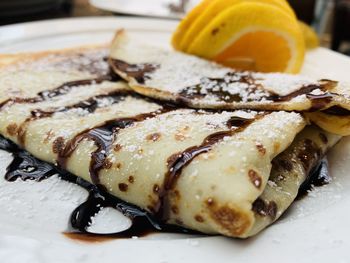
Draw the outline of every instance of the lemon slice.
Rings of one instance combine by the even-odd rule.
[[[296,17],[294,12],[286,1],[287,0],[212,0],[210,1],[206,0],[201,2],[198,6],[191,11],[180,24],[175,33],[172,42],[174,47],[179,50],[186,51],[188,47],[191,42],[200,32],[208,23],[210,21],[223,11],[228,8],[236,4],[247,2],[252,2],[263,3],[276,6],[277,7],[289,14],[293,17]]]
[[[315,48],[319,46],[319,39],[315,31],[309,26],[303,22],[301,21],[299,21],[299,25],[303,34],[304,39],[306,47],[306,48],[311,49]]]
[[[189,46],[187,52],[202,57],[213,60],[228,66],[239,69],[266,72],[282,72],[295,73],[299,72],[303,62],[305,50],[303,37],[297,20],[279,7],[265,3],[251,2],[244,1],[244,3],[236,4],[226,9],[214,18],[210,22],[195,38]]]
[[[214,0],[203,0],[202,2],[195,7],[187,14],[185,18],[183,18],[172,37],[172,45],[173,45],[175,49],[180,49],[180,44],[183,36],[187,31],[191,24],[195,23],[194,22],[199,16],[213,1]]]

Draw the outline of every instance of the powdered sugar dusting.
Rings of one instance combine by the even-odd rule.
[[[263,86],[266,90],[274,93],[280,96],[284,96],[289,94],[298,90],[304,86],[313,85],[319,85],[319,82],[305,76],[279,73],[253,73],[252,77],[255,79],[255,83]]]
[[[200,84],[186,88],[179,93],[186,98],[191,98],[197,100],[203,99],[204,97],[205,102],[230,102],[243,102],[260,101],[269,102],[269,98],[273,95],[272,94],[262,89],[261,85],[257,85],[254,81],[250,73],[246,72],[227,73],[222,79],[213,78],[201,78]]]
[[[115,39],[115,46],[111,53],[113,58],[135,65],[145,63],[158,66],[152,71],[144,74],[146,81],[141,83],[136,78],[131,81],[130,86],[145,86],[144,92],[149,96],[154,96],[147,88],[157,91],[155,97],[164,95],[159,91],[165,92],[164,96],[168,99],[170,95],[174,100],[179,99],[188,105],[195,107],[218,108],[249,108],[274,110],[279,109],[305,111],[312,107],[312,98],[305,96],[315,90],[328,92],[324,89],[332,88],[332,98],[326,104],[336,104],[344,98],[349,91],[338,94],[334,93],[333,82],[325,80],[318,81],[304,76],[279,73],[258,73],[237,71],[200,58],[175,51],[169,51],[146,45],[137,41],[133,41],[124,36]]]
[[[97,48],[95,49],[87,49],[80,52],[78,50],[73,52],[61,53],[53,53],[43,57],[36,60],[24,60],[18,63],[9,66],[5,68],[5,72],[28,71],[43,72],[52,70],[56,71],[65,72],[70,72],[75,71],[84,72],[99,76],[106,75],[109,71],[109,66],[106,60],[108,56],[108,48]]]
[[[204,76],[211,78],[222,78],[229,70],[225,68],[221,67],[214,63],[199,59],[197,57],[185,55],[179,52],[175,52],[171,55],[173,53],[163,52],[161,56],[157,57],[157,60],[152,63],[160,65],[158,69],[151,73],[147,73],[148,79],[145,84],[152,87],[160,87],[166,91],[175,92],[187,87],[198,84]]]

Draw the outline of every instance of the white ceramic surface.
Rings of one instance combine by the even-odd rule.
[[[139,16],[147,16],[163,18],[168,18],[177,19],[182,17],[185,13],[177,13],[173,12],[169,9],[169,5],[172,4],[178,5],[180,2],[180,0],[126,0],[89,0],[90,4],[97,8],[115,13],[122,14],[134,15]],[[200,0],[189,0],[185,7],[185,11],[191,10]]]
[[[54,177],[39,183],[18,181],[13,183],[6,182],[0,175],[0,262],[12,263],[23,262],[37,263],[70,262],[150,262],[154,263],[177,262],[281,262],[349,262],[348,249],[350,245],[350,177],[350,138],[345,138],[329,153],[330,169],[333,179],[331,184],[318,188],[301,201],[295,202],[283,218],[257,236],[246,240],[238,240],[221,237],[198,237],[183,235],[157,234],[145,238],[125,240],[116,240],[99,243],[78,242],[67,238],[61,233],[67,229],[69,213],[87,196],[85,191],[77,186],[60,180]],[[58,48],[109,41],[117,28],[125,28],[141,40],[165,47],[169,46],[169,37],[177,22],[171,21],[144,19],[114,18],[88,18],[55,20],[0,27],[0,53],[11,53]],[[303,73],[311,76],[350,81],[350,59],[326,49],[319,48],[307,54]],[[105,210],[96,219],[95,231],[125,227],[129,222],[120,215]],[[0,174],[3,174],[11,156],[4,152],[0,152]]]

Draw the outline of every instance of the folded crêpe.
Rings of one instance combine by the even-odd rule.
[[[128,37],[124,31],[118,31],[112,43],[110,64],[116,72],[127,81],[131,88],[141,94],[155,98],[167,100],[195,108],[222,109],[281,110],[303,112],[310,120],[329,132],[344,135],[350,135],[350,85],[329,80],[314,80],[305,76],[274,73],[269,74],[249,72],[236,71],[202,59],[197,57],[174,51],[163,50],[156,47],[150,46]]]
[[[307,126],[307,121],[300,113],[281,111],[274,112],[245,110],[227,111],[209,111],[177,107],[138,95],[124,83],[111,76],[106,59],[106,48],[94,47],[52,52],[14,57],[2,63],[0,75],[1,107],[0,112],[0,133],[40,159],[57,165],[101,187],[117,197],[147,210],[163,222],[178,225],[209,234],[220,234],[233,237],[246,237],[256,234],[274,221],[283,213],[296,197],[299,187],[326,152],[341,137],[326,132],[315,126]],[[130,85],[138,84],[136,77]]]

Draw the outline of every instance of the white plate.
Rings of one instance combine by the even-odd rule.
[[[295,203],[283,218],[257,236],[246,240],[239,240],[220,237],[196,237],[183,235],[157,234],[144,239],[116,240],[99,243],[86,243],[74,241],[66,238],[61,233],[66,230],[69,214],[86,196],[85,191],[77,186],[52,178],[39,183],[18,181],[13,183],[6,182],[0,176],[0,262],[43,262],[47,263],[58,262],[160,262],[275,262],[279,261],[290,262],[348,262],[348,249],[350,245],[350,180],[348,172],[350,168],[350,139],[346,138],[329,153],[331,175],[335,178],[331,184],[317,189],[304,199]],[[177,22],[159,20],[118,18],[81,18],[46,21],[0,27],[0,53],[10,53],[57,48],[110,41],[116,28],[125,28],[141,40],[168,47],[169,37]],[[303,73],[311,76],[349,80],[350,59],[342,55],[320,48],[307,54]],[[0,152],[0,174],[3,174],[10,157],[7,153]],[[122,225],[128,223],[119,218],[115,223]]]
[[[183,12],[181,13],[172,12],[168,5],[173,4],[178,5],[181,0],[127,0],[129,1],[121,0],[89,0],[89,3],[97,8],[108,11],[110,11],[115,13],[142,16],[147,16],[163,18],[170,18],[175,19],[180,18],[185,15]],[[185,7],[185,12],[190,10],[201,0],[189,0]]]

